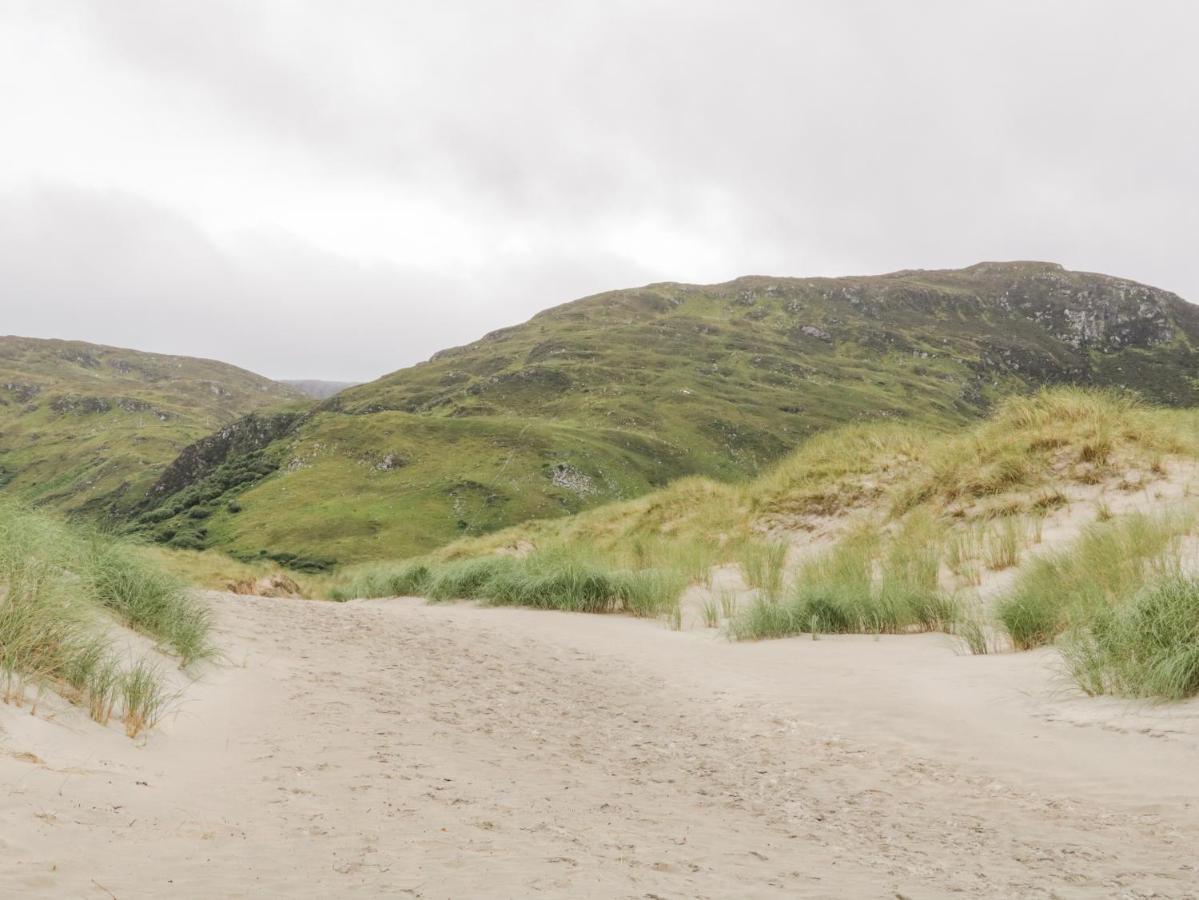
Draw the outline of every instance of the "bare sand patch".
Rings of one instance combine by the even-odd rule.
[[[1199,704],[1149,705],[1080,699],[1059,676],[1052,652],[982,657],[959,656],[946,636],[849,637],[729,644],[710,630],[675,632],[647,621],[400,600],[333,604],[212,594],[228,664],[209,668],[159,730],[136,743],[66,707],[38,712],[0,707],[0,896],[331,897],[675,897],[1194,896],[1199,889],[1193,850],[1199,843]]]

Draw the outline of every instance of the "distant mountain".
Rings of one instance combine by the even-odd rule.
[[[693,472],[734,480],[756,473],[815,432],[843,422],[889,418],[917,420],[940,426],[977,418],[1000,396],[1046,384],[1075,383],[1126,387],[1164,404],[1192,405],[1199,401],[1199,309],[1164,291],[1105,275],[1071,272],[1049,262],[981,263],[963,270],[899,272],[882,276],[812,279],[751,277],[711,286],[668,283],[606,293],[554,307],[525,322],[335,396],[306,413],[267,421],[257,416],[197,445],[166,470],[153,492],[140,526],[167,543],[188,546],[221,545],[243,554],[267,553],[302,566],[422,552],[463,534],[477,534],[532,517],[552,516],[639,494]]]
[[[141,498],[179,451],[199,438],[253,411],[304,400],[298,391],[236,367],[215,361],[140,352],[72,341],[49,340],[0,336],[0,481],[9,493],[63,509],[102,511]]]
[[[314,380],[281,380],[280,383],[294,388],[307,396],[320,400],[327,399],[349,388],[357,386],[361,382],[345,382]]]

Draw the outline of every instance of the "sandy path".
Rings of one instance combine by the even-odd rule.
[[[630,619],[387,601],[341,605],[212,595],[232,665],[208,672],[173,718],[141,746],[64,710],[50,717],[0,706],[0,896],[115,897],[660,897],[1199,896],[1199,704],[1157,708],[1073,699],[1053,676],[1050,654],[958,657],[944,637],[797,640],[733,646],[704,631],[678,633]]]

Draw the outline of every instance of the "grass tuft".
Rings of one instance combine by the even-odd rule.
[[[750,587],[758,589],[761,598],[774,602],[779,599],[783,590],[787,549],[786,543],[778,541],[767,542],[759,541],[747,541],[741,547],[739,557],[740,565],[746,582]]]
[[[493,582],[499,584],[504,576],[522,568],[515,558],[503,556],[492,556],[465,560],[449,563],[429,573],[426,595],[431,601],[440,601],[460,599],[490,599],[495,589],[488,586]]]
[[[360,569],[347,584],[334,587],[330,598],[341,601],[352,599],[411,596],[424,596],[429,589],[433,574],[433,569],[430,564],[422,560],[414,560],[396,565],[381,564]]]
[[[114,612],[125,624],[160,641],[177,654],[183,667],[214,653],[210,638],[212,624],[209,610],[197,601],[179,579],[150,565],[124,545],[111,541],[97,541],[84,559],[81,574],[85,587],[95,602]]]
[[[109,613],[175,649],[183,665],[210,653],[208,612],[173,580],[135,556],[135,550],[112,539],[82,535],[49,516],[11,504],[0,504],[0,684],[5,702],[21,704],[30,685],[40,694],[48,686],[87,710],[93,720],[106,725],[120,707],[132,737],[155,724],[165,702],[160,674],[143,662],[126,668],[104,631],[102,619]]]
[[[1127,603],[1116,607],[1099,609],[1090,620],[1076,628],[1063,642],[1062,648],[1070,671],[1077,684],[1090,695],[1112,694],[1128,697],[1179,700],[1199,695],[1199,580],[1173,575],[1146,586]]]
[[[1094,522],[1068,550],[1036,557],[1020,572],[1012,592],[998,603],[997,616],[1017,649],[1027,649],[1051,643],[1062,633],[1086,622],[1105,609],[1116,606],[1155,577],[1172,574],[1179,567],[1179,539],[1193,529],[1194,516],[1186,512],[1154,516],[1138,513],[1105,522]]]
[[[993,571],[999,571],[1017,566],[1023,549],[1027,540],[1027,530],[1025,523],[1013,516],[1004,518],[986,532],[984,543],[984,558],[987,568]]]
[[[134,739],[145,730],[154,726],[158,721],[167,703],[167,697],[163,689],[161,675],[154,667],[143,661],[139,661],[119,678],[119,691],[124,707],[124,723],[127,736]]]
[[[958,617],[957,601],[939,589],[936,578],[940,559],[939,539],[936,528],[930,521],[915,522],[887,542],[874,530],[862,530],[850,535],[829,552],[801,566],[789,599],[776,604],[760,598],[730,622],[730,637],[743,640],[781,637],[803,633],[893,633],[948,629]]]

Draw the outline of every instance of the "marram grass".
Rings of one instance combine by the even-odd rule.
[[[182,665],[212,653],[208,611],[176,582],[136,556],[129,547],[98,535],[82,535],[52,517],[12,504],[0,504],[0,684],[5,702],[22,704],[30,687],[39,693],[48,686],[82,707],[98,722],[106,725],[115,715],[123,718],[128,734],[135,737],[158,720],[166,703],[161,674],[144,661],[127,663],[107,638],[102,619],[108,614],[160,641],[164,648],[176,652]]]
[[[782,637],[805,633],[903,633],[913,631],[948,630],[959,617],[957,600],[940,589],[936,581],[940,562],[940,541],[931,525],[922,525],[887,539],[874,530],[862,530],[848,536],[831,550],[799,567],[789,597],[779,602],[761,597],[729,622],[729,635],[743,641]]]
[[[81,579],[92,600],[112,611],[128,626],[157,639],[178,656],[183,667],[213,654],[213,648],[210,642],[211,618],[207,608],[196,602],[183,582],[144,561],[127,546],[114,541],[97,541],[81,561]]]
[[[1060,635],[1074,627],[1085,624],[1102,611],[1125,602],[1144,585],[1176,571],[1179,564],[1179,539],[1193,529],[1196,519],[1189,512],[1175,512],[1159,515],[1133,514],[1093,524],[1067,549],[1035,557],[1023,567],[1011,592],[997,605],[997,617],[1018,650],[1050,644]]]
[[[446,562],[418,561],[387,568],[373,567],[360,571],[347,585],[338,588],[338,598],[397,596],[416,593],[436,602],[454,600],[478,600],[488,604],[598,613],[622,612],[638,616],[654,617],[667,614],[677,603],[689,580],[685,573],[669,569],[616,567],[592,555],[556,549],[533,554],[523,558],[507,555],[492,555]]]
[[[1112,694],[1128,697],[1179,700],[1199,695],[1199,580],[1175,575],[1145,586],[1127,602],[1115,607],[1099,609],[1086,621],[1076,626],[1062,641],[1062,650],[1071,674],[1082,689],[1091,695]]]

